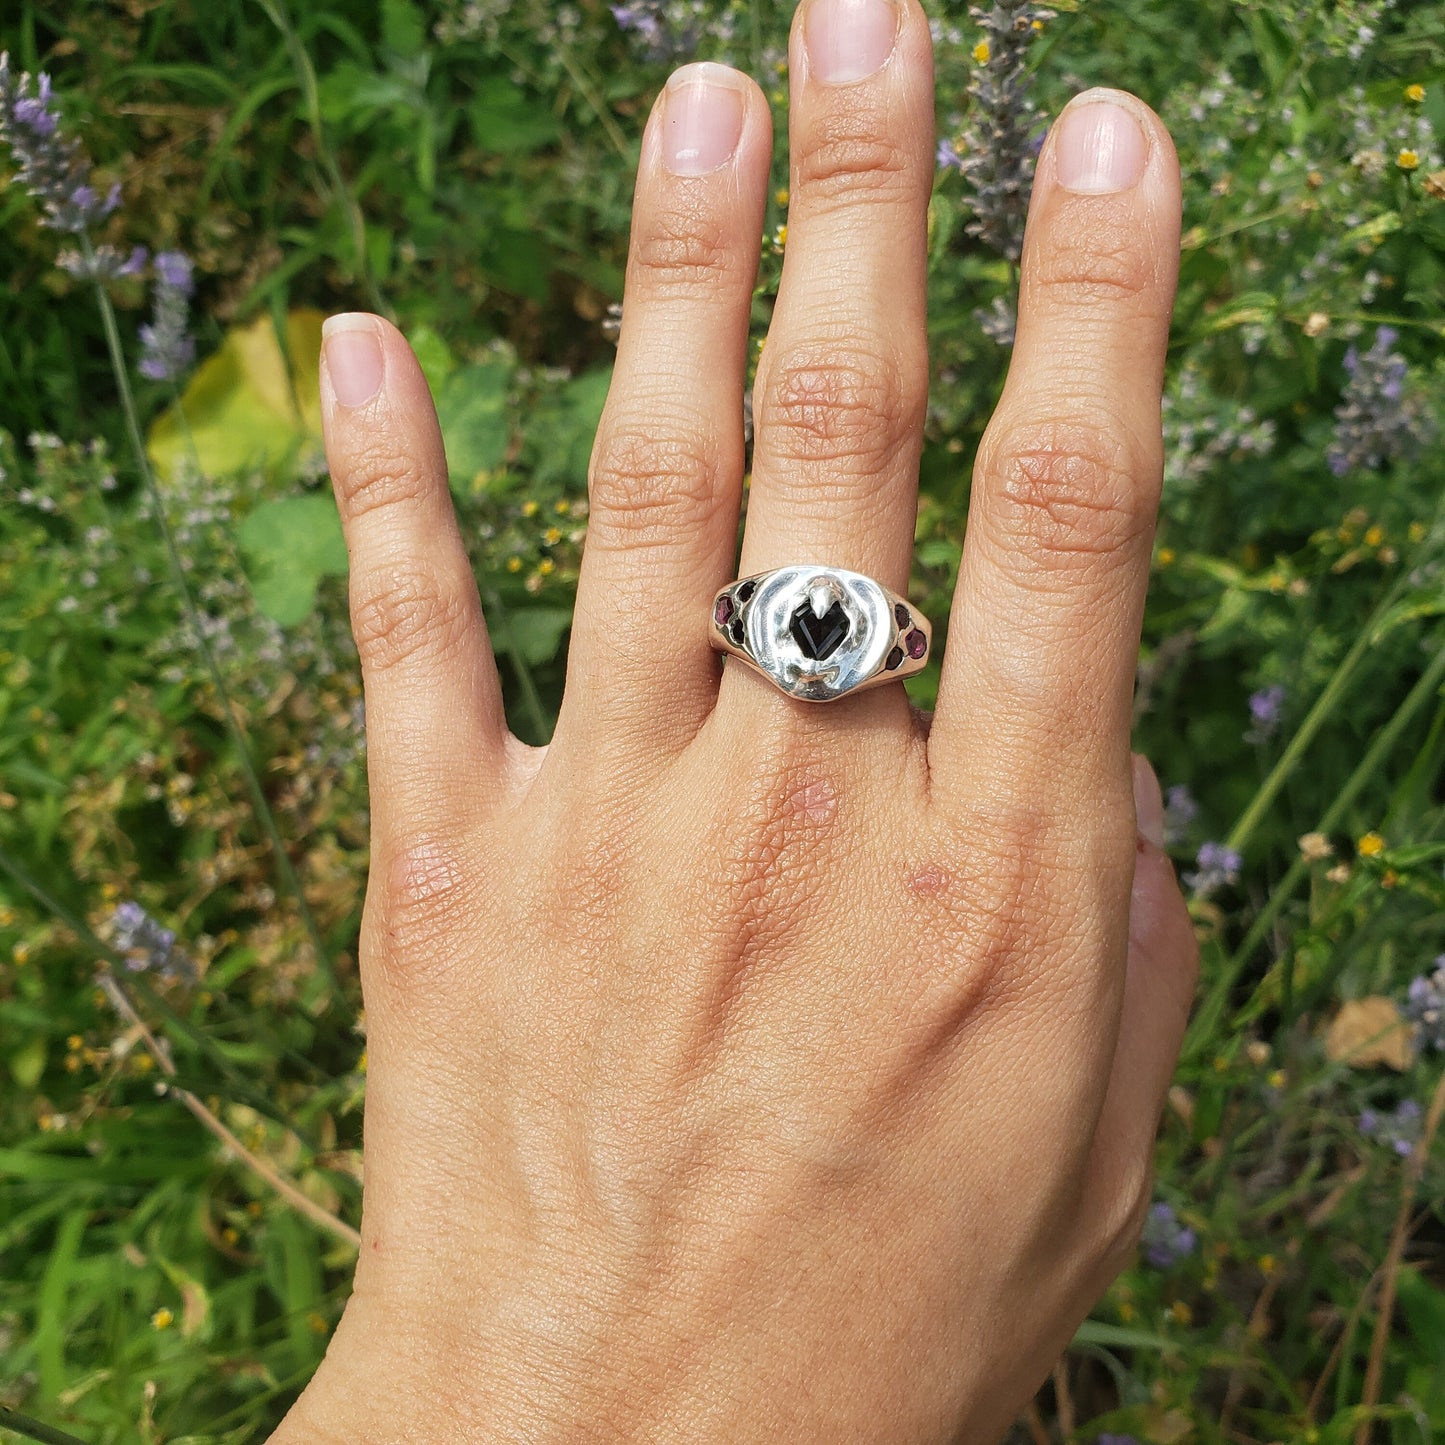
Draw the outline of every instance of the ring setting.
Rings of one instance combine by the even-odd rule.
[[[711,646],[752,666],[788,695],[809,702],[830,702],[860,690],[914,675],[926,666],[931,644],[931,625],[907,600],[863,574],[821,565],[797,564],[733,581],[714,595]]]

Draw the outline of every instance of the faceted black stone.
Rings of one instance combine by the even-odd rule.
[[[840,602],[835,600],[821,617],[815,615],[810,604],[805,602],[798,607],[791,620],[789,631],[805,657],[818,661],[825,660],[840,647],[848,635],[849,627],[848,618]]]
[[[911,617],[907,607],[900,603],[895,605],[895,616],[897,624],[900,629],[907,629],[911,624]]]
[[[729,636],[735,645],[742,646],[744,639],[744,628],[741,616],[733,619],[727,630]]]
[[[904,653],[901,647],[895,646],[888,655],[886,662],[886,670],[895,670],[900,666],[904,656]]]
[[[748,580],[739,584],[735,590],[735,594],[739,602],[746,602],[753,594],[756,589],[756,582],[752,580]]]

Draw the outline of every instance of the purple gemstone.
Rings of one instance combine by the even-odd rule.
[[[725,626],[731,618],[735,609],[731,596],[725,595],[718,598],[715,604],[714,615],[716,623],[720,626]]]
[[[920,660],[927,652],[928,642],[924,633],[917,628],[908,633],[904,640],[904,645],[909,657],[914,660]]]
[[[756,581],[752,580],[745,580],[737,586],[736,591],[737,600],[741,603],[745,603],[752,595],[756,588]]]
[[[900,630],[909,628],[911,625],[911,617],[907,607],[901,603],[895,605],[895,616],[897,624]]]
[[[888,655],[885,666],[887,670],[896,670],[902,663],[904,656],[902,648],[895,646]]]

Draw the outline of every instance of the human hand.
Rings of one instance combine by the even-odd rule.
[[[323,389],[328,452],[351,557],[352,615],[366,687],[374,853],[360,953],[368,1026],[365,1207],[355,1290],[323,1366],[274,1441],[984,1442],[1002,1433],[1133,1247],[1149,1201],[1151,1146],[1194,987],[1194,940],[1162,843],[1159,785],[1128,753],[1131,692],[1161,466],[1160,389],[1177,254],[1180,182],[1167,133],[1137,100],[1097,91],[1066,110],[1041,152],[1024,259],[1018,337],[1007,385],[980,452],[937,712],[929,727],[894,686],[814,707],[708,650],[710,598],[727,579],[806,559],[857,570],[906,591],[926,390],[924,229],[934,166],[930,31],[916,0],[811,0],[793,29],[791,225],[781,292],[755,389],[756,457],[741,567],[735,565],[747,327],[771,148],[768,106],[754,84],[718,66],[683,69],[653,112],[643,144],[621,349],[590,472],[591,511],[563,704],[551,746],[534,751],[509,736],[476,590],[451,508],[440,436],[421,371],[397,332],[374,317],[340,317],[327,328]]]

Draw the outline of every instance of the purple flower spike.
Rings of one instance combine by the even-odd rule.
[[[78,141],[66,134],[52,106],[53,93],[49,78],[43,74],[33,82],[29,74],[14,72],[7,53],[0,53],[0,143],[10,152],[19,184],[42,206],[42,225],[80,236],[115,210],[121,200],[119,187],[113,187],[103,201],[91,183],[91,164]]]
[[[1376,471],[1397,460],[1411,460],[1421,454],[1435,434],[1430,415],[1420,397],[1407,395],[1408,366],[1404,358],[1392,351],[1399,337],[1396,328],[1380,326],[1370,350],[1362,355],[1354,345],[1345,354],[1343,365],[1349,378],[1335,416],[1335,433],[1325,458],[1332,474],[1340,478],[1357,471]]]

